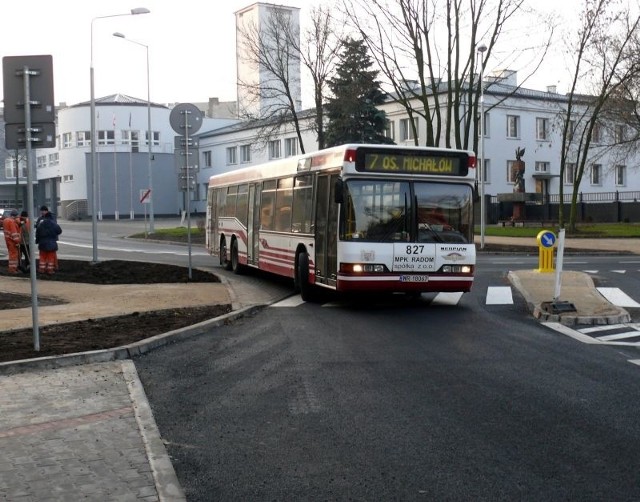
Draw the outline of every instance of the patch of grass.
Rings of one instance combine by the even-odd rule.
[[[589,237],[593,238],[597,237],[608,238],[640,238],[640,224],[636,223],[600,223],[596,224],[581,224],[577,225],[576,232],[571,232],[565,228],[567,234],[576,237]],[[551,227],[501,227],[492,225],[485,227],[485,235],[490,236],[521,237],[531,237],[535,238],[541,230],[550,230],[557,234],[559,230],[557,226]],[[475,234],[480,235],[480,226],[475,226]]]

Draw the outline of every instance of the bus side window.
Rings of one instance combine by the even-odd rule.
[[[274,179],[273,181],[264,181],[261,203],[261,230],[274,230],[274,206],[275,208],[276,183]]]
[[[313,179],[311,175],[306,174],[295,177],[293,194],[292,217],[292,232],[310,233],[311,230],[313,184],[312,186]]]
[[[276,231],[289,232],[291,231],[291,210],[293,194],[293,178],[285,178],[278,180],[278,188],[276,194],[276,214],[275,229]]]

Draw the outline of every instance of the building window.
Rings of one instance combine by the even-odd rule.
[[[573,120],[569,120],[567,124],[567,139],[569,142],[573,141],[573,137],[575,133],[575,121]]]
[[[602,166],[599,164],[593,164],[591,167],[591,178],[590,176],[591,185],[593,185],[597,186],[601,185],[601,174]]]
[[[76,132],[76,143],[78,147],[90,146],[91,142],[91,138],[90,131],[80,131]]]
[[[547,140],[549,136],[548,125],[548,119],[544,118],[536,118],[536,139],[542,141]]]
[[[38,156],[36,159],[36,165],[37,169],[43,168],[47,166],[47,156],[45,155],[41,155],[43,156]]]
[[[98,145],[115,145],[115,130],[99,130],[98,133]]]
[[[279,140],[271,140],[273,141],[269,141],[269,159],[276,159],[281,157],[281,141]]]
[[[400,141],[409,141],[414,140],[414,131],[411,125],[410,119],[406,118],[399,121],[400,135]],[[419,122],[414,118],[415,130],[417,135],[419,138],[419,127],[418,129]]]
[[[615,172],[616,186],[625,186],[626,184],[626,166],[622,165],[619,165],[615,166]]]
[[[131,145],[131,151],[136,154],[139,150],[138,146],[139,144],[139,131],[127,130],[121,130],[122,140],[122,144]]]
[[[484,126],[483,132],[485,138],[490,137],[490,117],[488,112],[484,112],[484,122],[483,126]]]
[[[384,136],[391,139],[391,140],[395,141],[395,122],[390,120],[387,120],[386,127],[385,126]]]
[[[287,157],[294,156],[298,154],[298,147],[297,138],[286,138],[285,141],[285,157]]]
[[[5,161],[5,178],[16,178],[16,160],[13,158],[7,158]],[[20,177],[26,178],[27,176],[26,163],[26,159],[20,159],[18,163],[20,170]]]
[[[520,126],[519,128],[520,117],[513,115],[507,115],[507,138],[519,139],[520,135]]]
[[[550,169],[550,163],[548,162],[535,162],[535,172],[538,173],[549,173]]]
[[[212,152],[210,151],[204,151],[203,154],[204,167],[207,168],[212,167]]]
[[[63,183],[72,182],[74,178],[72,174],[68,175],[63,175],[62,180]]]
[[[621,143],[625,141],[625,126],[623,125],[616,125],[615,128],[615,142],[617,143]]]
[[[52,153],[54,154],[49,154],[49,158],[48,156],[49,161],[49,165],[53,166],[59,164],[59,154],[57,153]]]
[[[157,131],[152,131],[151,135],[152,137],[152,146],[159,146],[160,144],[159,132]],[[145,133],[145,144],[148,145],[149,143],[149,133],[148,129]]]
[[[240,148],[241,163],[246,163],[251,162],[251,145],[247,144],[248,145],[241,145]]]
[[[72,133],[68,132],[69,133],[63,133],[63,148],[71,148],[72,146]]]
[[[508,183],[515,184],[515,160],[508,160],[507,163],[507,171],[506,178]]]
[[[564,183],[569,185],[573,185],[575,182],[575,178],[576,164],[574,163],[566,163],[565,165],[564,178]]]
[[[483,162],[481,159],[478,159],[478,166],[481,167],[484,162],[484,168],[481,169],[483,179],[485,184],[490,182],[491,178],[490,173],[491,175],[491,167],[490,160],[485,158]]]
[[[600,123],[595,123],[592,132],[592,141],[595,143],[600,143],[602,140],[602,129]]]
[[[237,147],[229,147],[227,148],[226,149],[226,159],[227,165],[232,165],[237,164]]]

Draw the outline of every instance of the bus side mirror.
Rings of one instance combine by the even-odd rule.
[[[342,204],[344,200],[344,184],[342,179],[337,179],[335,183],[334,192],[334,202],[338,204]]]

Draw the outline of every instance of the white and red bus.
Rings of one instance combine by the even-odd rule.
[[[473,237],[473,212],[476,157],[472,152],[462,150],[384,145],[350,144],[211,176],[209,183],[207,213],[207,249],[213,255],[217,255],[222,266],[237,273],[247,266],[292,278],[305,300],[313,299],[319,287],[344,292],[404,292],[416,296],[423,292],[469,292],[473,284],[476,253]]]

